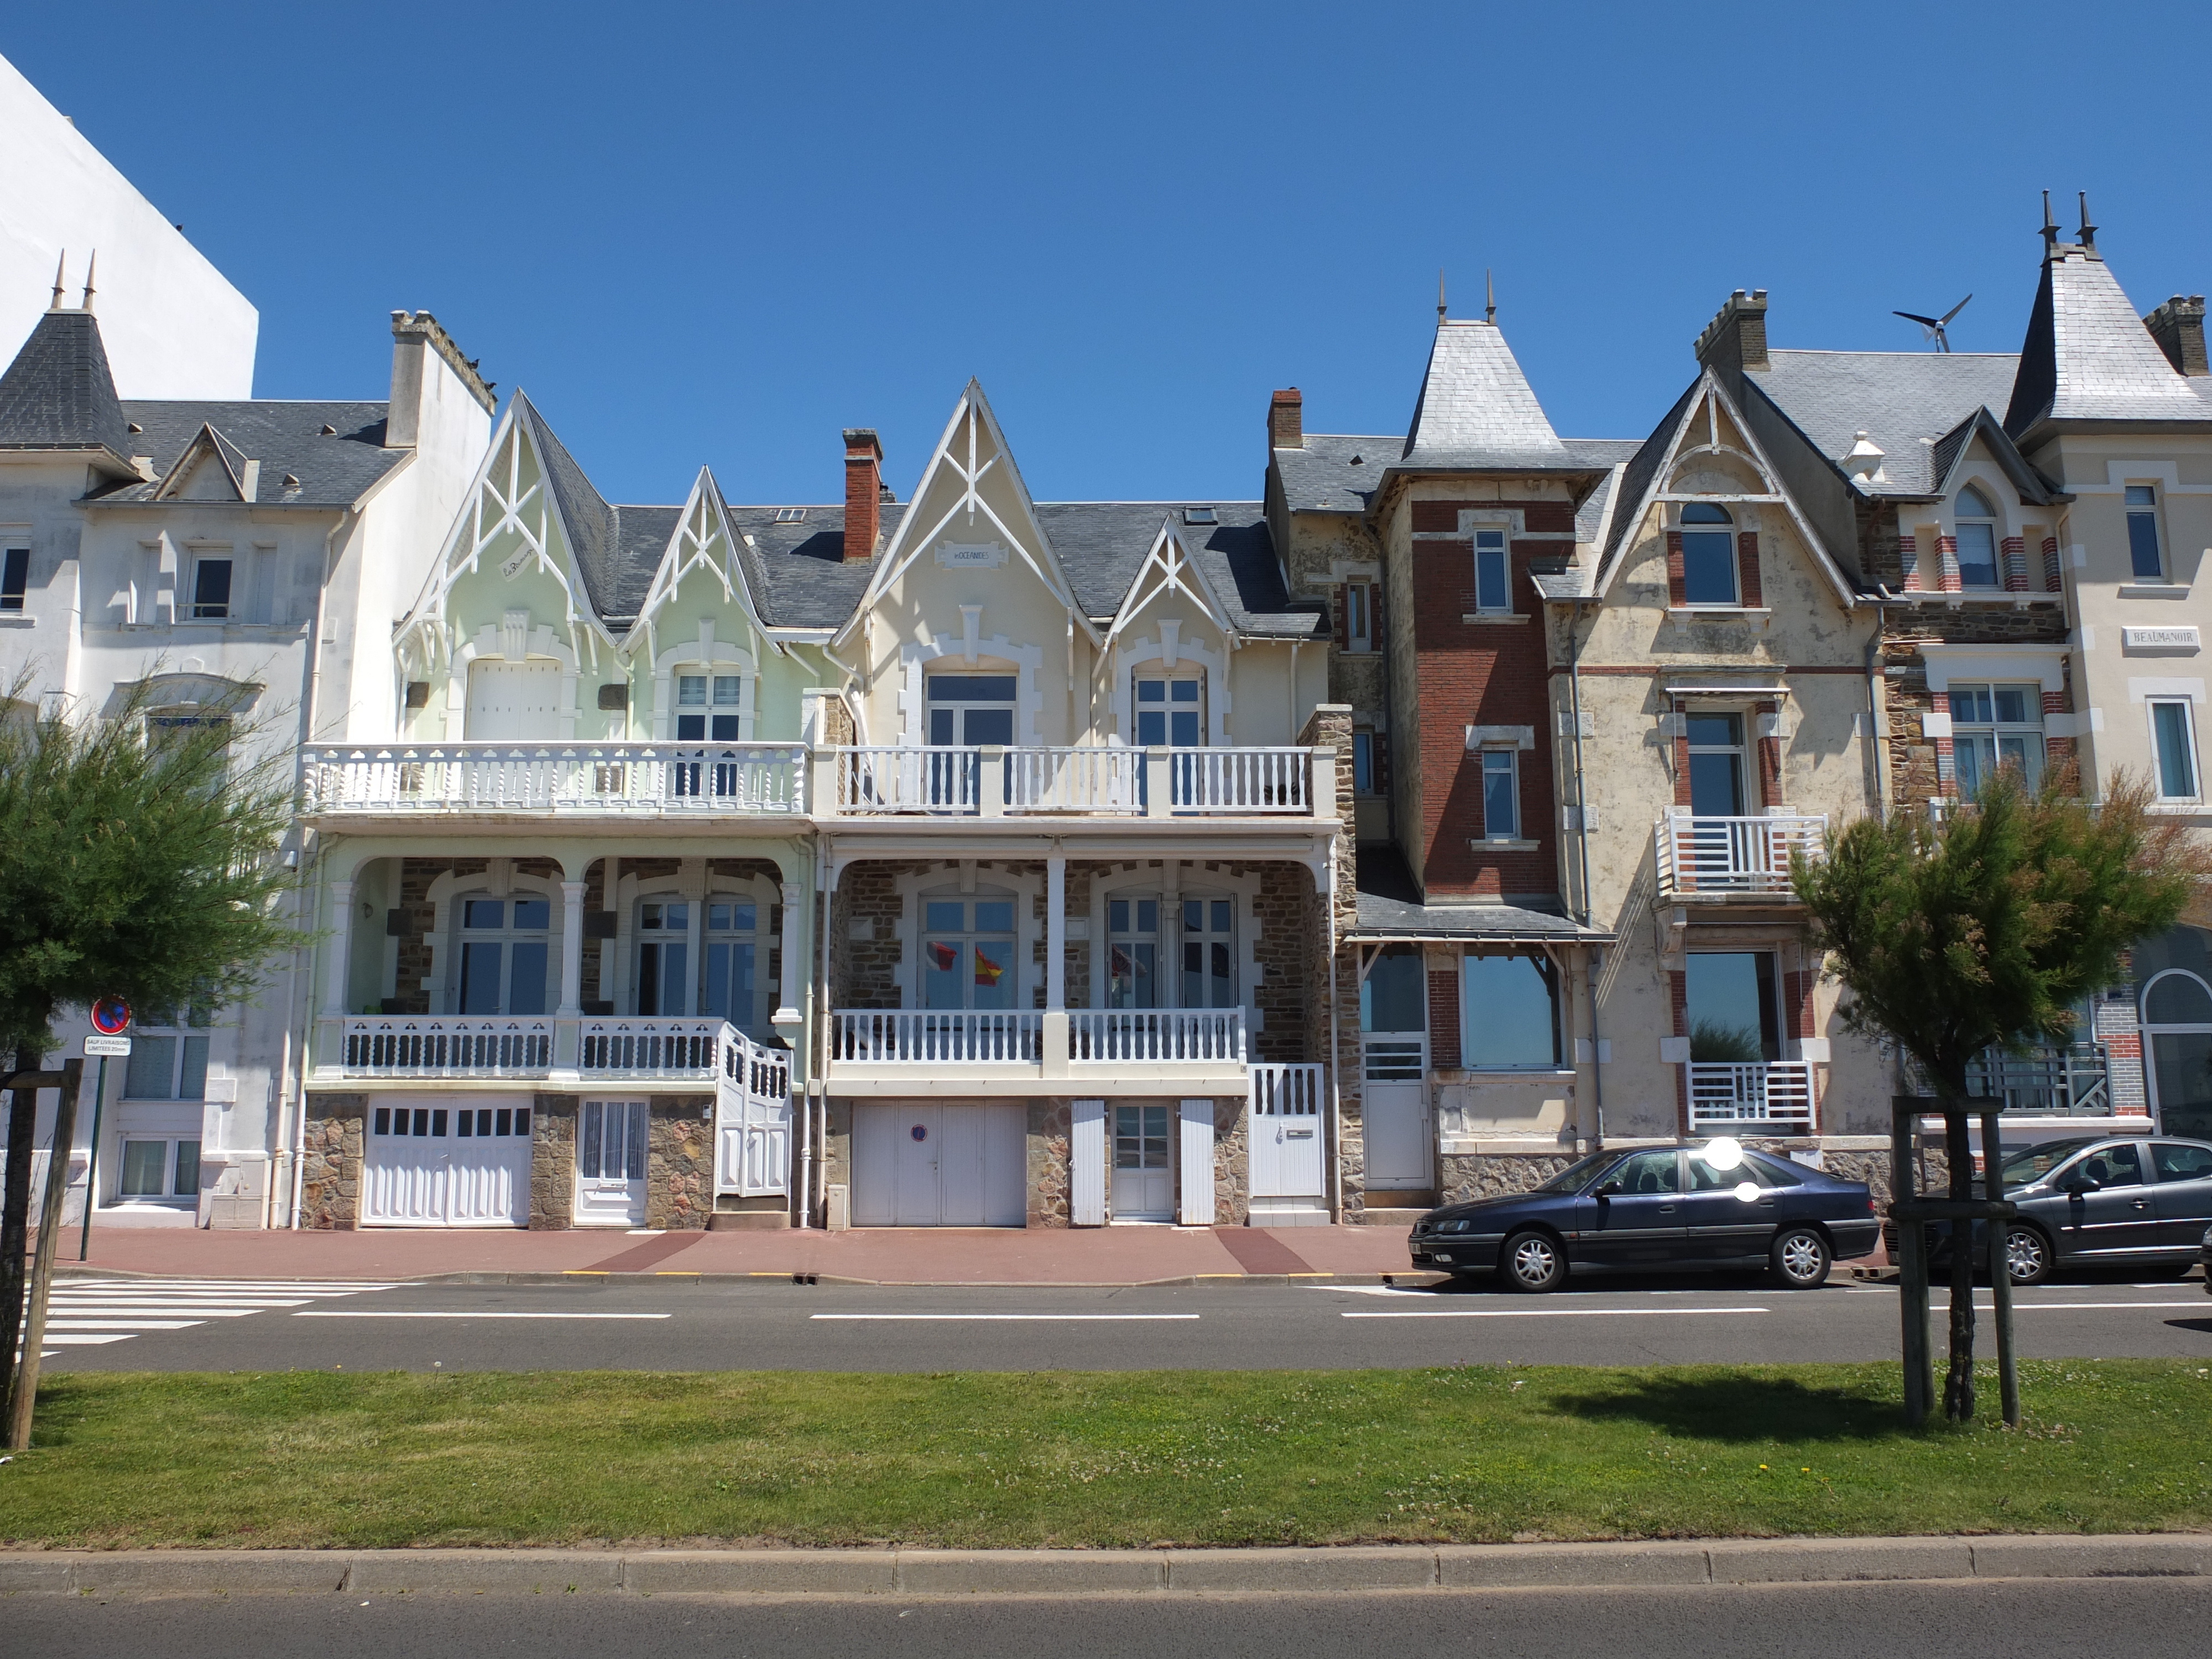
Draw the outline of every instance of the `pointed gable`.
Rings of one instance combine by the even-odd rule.
[[[631,627],[631,636],[653,626],[660,611],[677,599],[688,578],[699,574],[714,583],[724,600],[739,606],[749,628],[758,634],[764,624],[738,549],[743,545],[710,469],[702,466],[684,505],[680,509],[651,509],[671,514],[673,520],[664,538],[664,545]],[[617,508],[624,524],[647,509]]]
[[[1108,631],[1107,640],[1111,642],[1152,606],[1181,594],[1196,605],[1224,634],[1235,631],[1237,621],[1185,544],[1173,514],[1166,515]]]
[[[259,465],[212,425],[205,422],[155,487],[151,498],[157,501],[181,501],[252,502],[258,498]]]
[[[1573,467],[1576,462],[1557,435],[1501,331],[1493,323],[1446,319],[1440,321],[1401,461],[1405,466],[1456,470],[1543,470]]]
[[[2045,421],[2212,422],[2212,407],[2194,381],[2177,372],[2146,328],[2102,258],[2091,248],[2063,244],[2045,262],[2003,426],[2015,439]]]
[[[518,390],[510,412],[519,434],[535,459],[546,496],[558,520],[572,568],[583,584],[587,605],[597,616],[626,615],[618,601],[620,533],[616,509],[605,500],[526,396]]]
[[[48,311],[42,317],[0,380],[0,448],[103,451],[118,471],[130,473],[130,436],[95,317],[86,311]]]

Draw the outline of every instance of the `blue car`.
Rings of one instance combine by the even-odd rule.
[[[1444,1206],[1421,1218],[1409,1236],[1413,1266],[1465,1277],[1500,1273],[1510,1287],[1531,1292],[1557,1291],[1573,1272],[1766,1268],[1785,1287],[1810,1289],[1825,1283],[1834,1261],[1864,1256],[1875,1249],[1881,1225],[1869,1187],[1723,1139],[1694,1146],[1603,1152],[1584,1158],[1531,1192]]]

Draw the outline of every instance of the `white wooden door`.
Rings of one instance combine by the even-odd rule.
[[[1174,1175],[1170,1151],[1170,1105],[1166,1102],[1139,1102],[1111,1104],[1109,1127],[1112,1160],[1112,1217],[1115,1222],[1170,1220],[1174,1214]]]
[[[916,1103],[907,1105],[859,1105],[854,1109],[852,1182],[853,1220],[857,1226],[1019,1226],[1026,1223],[1026,1109],[1018,1103]]]
[[[532,1146],[531,1109],[481,1106],[463,1097],[385,1097],[374,1103],[368,1111],[361,1189],[361,1221],[363,1225],[438,1227],[516,1226],[526,1223]]]
[[[1366,1183],[1369,1188],[1422,1188],[1431,1185],[1432,1164],[1428,1123],[1425,1036],[1419,1033],[1375,1033],[1364,1037],[1363,1095]]]
[[[581,1103],[578,1121],[577,1190],[574,1222],[579,1226],[641,1226],[645,1220],[649,1111],[647,1102],[586,1099]]]
[[[521,662],[480,661],[471,665],[465,737],[468,741],[538,741],[559,738],[562,666],[558,662],[541,659]]]
[[[1249,1176],[1252,1198],[1302,1198],[1321,1202],[1325,1194],[1321,1103],[1321,1067],[1304,1064],[1253,1066],[1249,1119]]]

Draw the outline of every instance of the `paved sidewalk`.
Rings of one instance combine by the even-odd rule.
[[[1369,1281],[1411,1270],[1403,1229],[1393,1226],[1279,1229],[1130,1227],[1091,1230],[987,1229],[701,1231],[633,1235],[617,1231],[382,1230],[297,1232],[116,1228],[103,1233],[95,1221],[90,1261],[82,1270],[69,1249],[64,1269],[237,1279],[415,1279],[445,1275],[553,1275],[585,1273],[819,1276],[820,1279],[916,1285],[1123,1285],[1199,1279],[1273,1278],[1310,1274]]]

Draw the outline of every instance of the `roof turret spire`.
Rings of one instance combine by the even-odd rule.
[[[2081,222],[2079,231],[2080,242],[2084,251],[2093,256],[2096,256],[2094,236],[2097,227],[2090,222],[2085,191],[2078,193]]]
[[[66,251],[63,250],[59,257],[49,307],[50,311],[61,311],[64,289]]]
[[[1492,271],[1486,267],[1486,320],[1494,326],[1497,307],[1495,297],[1494,279]]]
[[[2041,234],[2045,241],[2046,259],[2056,257],[2058,243],[2059,230],[2051,210],[2049,190],[2042,191],[2045,218]]]
[[[94,310],[93,301],[95,291],[94,282],[96,269],[96,248],[88,259],[87,272],[79,309],[88,313]]]
[[[1440,321],[1445,319],[1447,313],[1444,270],[1441,266],[1439,270],[1438,291],[1437,311]]]

